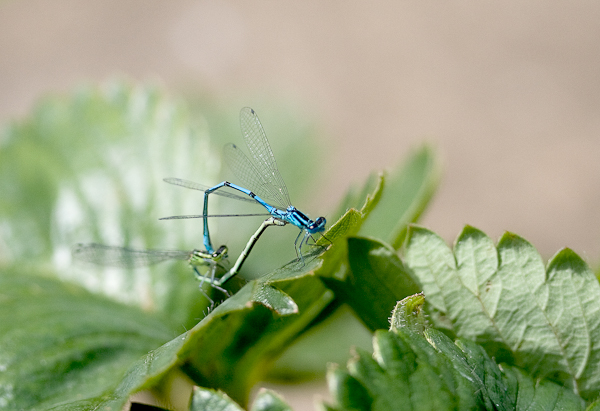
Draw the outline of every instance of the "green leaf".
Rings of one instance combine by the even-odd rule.
[[[393,179],[391,184],[386,185],[384,175],[376,176],[374,173],[360,189],[350,190],[341,205],[337,215],[345,213],[329,230],[317,244],[327,246],[327,239],[335,243],[327,252],[321,268],[316,272],[322,280],[338,297],[336,303],[348,302],[352,305],[362,304],[360,308],[355,308],[358,314],[364,316],[363,321],[370,323],[371,329],[387,327],[389,311],[393,308],[397,300],[411,292],[419,291],[415,288],[409,291],[397,289],[405,287],[401,284],[409,284],[406,275],[398,273],[396,269],[401,264],[397,257],[390,257],[389,262],[385,255],[380,258],[376,255],[379,251],[389,256],[389,247],[385,250],[374,250],[371,254],[373,267],[390,269],[384,273],[376,274],[375,287],[371,283],[372,272],[362,273],[357,284],[351,285],[346,284],[349,279],[347,243],[345,239],[359,232],[361,225],[369,215],[377,210],[384,186],[390,190],[401,189]],[[340,348],[332,346],[326,347],[322,340],[312,346],[321,357],[330,359],[339,356]],[[369,288],[373,296],[383,292],[388,302],[387,309],[381,302],[381,296],[371,298],[365,297],[362,286]],[[382,282],[392,281],[397,288],[391,287],[383,291],[379,287],[378,278]],[[361,325],[345,323],[335,327],[335,329],[352,327],[353,329]],[[347,344],[360,344],[362,339],[349,339]],[[358,334],[362,336],[366,332],[361,326]],[[428,156],[421,152],[421,159]],[[373,301],[377,301],[375,305],[369,306]],[[363,272],[369,268],[362,266]],[[397,296],[389,295],[397,292]],[[372,309],[378,315],[373,315]],[[360,257],[354,258],[357,262]],[[360,211],[355,210],[360,207]]]
[[[189,213],[199,208],[199,199],[192,192],[165,184],[162,179],[169,176],[186,177],[202,176],[208,181],[217,180],[219,153],[209,147],[208,121],[200,117],[192,119],[185,105],[164,95],[160,89],[109,82],[99,87],[87,86],[66,97],[48,96],[24,119],[2,128],[0,132],[0,193],[0,243],[6,245],[2,256],[12,262],[52,264],[61,277],[127,302],[165,313],[177,324],[192,327],[206,307],[205,299],[198,298],[197,284],[186,264],[173,265],[165,263],[137,271],[76,264],[71,261],[70,249],[76,243],[94,242],[136,248],[160,248],[189,250],[198,246],[200,226],[186,222],[157,221],[160,216]]]
[[[546,380],[537,380],[515,367],[504,366],[500,368],[487,354],[483,348],[470,341],[461,339],[454,343],[440,331],[428,328],[422,333],[413,331],[411,324],[422,298],[418,296],[413,299],[409,298],[406,303],[392,314],[397,320],[390,331],[376,331],[374,339],[374,355],[360,350],[348,365],[348,373],[332,367],[329,372],[330,387],[335,404],[326,409],[379,410],[526,410],[536,409],[551,410],[583,410],[584,402],[569,389]]]
[[[399,300],[408,295],[417,293],[420,289],[410,276],[397,255],[395,250],[388,245],[373,239],[350,237],[348,241],[348,259],[350,270],[344,282],[331,281],[327,283],[341,300],[350,305],[369,329],[374,330],[387,328],[389,324],[389,314]]]
[[[283,316],[287,315],[296,314],[298,313],[298,307],[292,298],[282,291],[272,286],[260,282],[256,282],[252,288],[252,295],[249,300],[252,301],[257,302]]]
[[[372,344],[372,333],[356,317],[355,313],[346,305],[337,306],[333,305],[325,310],[310,327],[298,339],[293,342],[277,360],[269,372],[269,380],[276,380],[285,382],[305,380],[312,380],[323,378],[326,370],[322,365],[332,363],[344,363],[347,359],[347,352],[353,347],[370,348]]]
[[[392,245],[394,249],[398,249],[404,240],[408,223],[417,221],[432,197],[438,185],[440,178],[440,167],[432,149],[427,145],[411,153],[406,161],[388,177],[384,181],[381,197],[375,209],[371,212],[361,228],[360,235],[382,239]]]
[[[335,247],[331,247],[324,265],[318,274],[324,277],[334,277],[340,279],[344,279],[346,269],[345,265],[347,258],[347,244],[344,240],[349,237],[358,233],[362,224],[379,201],[383,184],[383,176],[379,176],[376,184],[370,180],[365,184],[361,193],[366,195],[360,199],[355,199],[351,202],[362,202],[362,207],[360,211],[354,208],[348,209],[327,231],[318,241],[316,245],[326,246],[330,243],[335,243]],[[366,190],[372,190],[368,194],[364,194]]]
[[[194,387],[189,410],[192,411],[244,411],[241,407],[224,393],[221,391],[200,387]],[[254,401],[251,411],[291,411],[291,409],[284,401],[281,397],[274,392],[263,388],[258,393]]]
[[[355,186],[348,189],[343,200],[339,203],[337,211],[332,214],[339,219],[350,209],[362,209],[368,213],[378,202],[381,196],[381,191],[380,187],[385,176],[382,174],[371,173],[363,184],[359,187]],[[365,209],[365,204],[370,204],[369,209]]]
[[[406,297],[397,303],[392,312],[392,316],[390,320],[390,329],[408,328],[415,332],[422,334],[428,324],[423,311],[422,308],[425,301],[424,293],[419,293]]]
[[[224,393],[219,391],[200,387],[195,387],[193,392],[189,410],[192,411],[245,411],[240,406],[231,399]]]
[[[517,405],[517,409],[522,409],[527,410],[531,409],[550,410],[573,410],[584,409],[583,401],[565,388],[561,387],[554,383],[547,380],[534,380],[523,371],[514,367],[504,367],[503,372],[511,381],[514,386],[507,388],[512,391],[518,390]],[[510,373],[514,375],[511,379]]]
[[[340,302],[345,302],[351,305],[364,323],[371,329],[386,328],[388,323],[388,314],[398,300],[419,290],[404,270],[400,261],[389,247],[379,243],[368,243],[375,240],[354,240],[349,240],[350,250],[344,246],[332,250],[339,258],[330,260],[331,264],[325,265],[319,273],[327,286],[335,292]],[[407,224],[417,219],[429,200],[437,184],[439,171],[431,149],[424,147],[411,155],[408,160],[389,177],[381,174],[377,180],[373,174],[360,190],[350,190],[342,203],[342,207],[356,207],[364,201],[360,216],[355,216],[354,231],[346,230],[347,238],[358,233],[381,238],[389,238],[396,248],[402,243]],[[367,195],[367,201],[362,200]]]
[[[271,390],[263,389],[260,390],[255,399],[252,406],[251,411],[293,411],[278,394]]]
[[[323,264],[319,258],[305,261],[304,266],[298,261],[275,271],[271,274],[249,283],[209,314],[193,331],[201,327],[202,334],[198,336],[197,346],[202,348],[190,352],[190,357],[184,369],[193,380],[200,385],[220,388],[241,404],[246,404],[252,386],[263,377],[274,358],[330,304],[334,295],[322,285],[314,273]],[[272,311],[252,303],[255,295],[254,287],[262,287],[266,285],[274,286],[290,296],[298,307],[297,314],[284,317],[274,316]],[[288,302],[280,306],[280,311],[287,312]]]
[[[318,241],[317,245],[325,246],[328,244],[339,241],[340,245],[344,243],[339,240],[357,232],[363,219],[363,215],[362,212],[355,209],[350,209],[337,221],[336,221]]]
[[[452,392],[454,380],[451,366],[448,361],[436,354],[435,350],[421,337],[416,334],[397,335],[386,331],[376,331],[374,342],[376,352],[375,357],[364,351],[358,351],[355,357],[348,364],[348,373],[337,371],[335,376],[329,374],[330,388],[336,402],[334,409],[374,410],[454,410],[457,403],[456,394]],[[411,343],[424,349],[428,354],[421,354],[421,350],[411,349]],[[449,375],[450,379],[440,377],[440,375]]]
[[[334,289],[339,279],[343,279],[347,272],[347,238],[357,233],[364,219],[377,203],[381,194],[382,177],[374,178],[368,182],[358,194],[349,195],[340,211],[345,213],[330,228],[316,244],[328,248],[323,257],[322,265],[314,272],[330,289]],[[287,379],[322,372],[315,365],[321,360],[321,364],[334,358],[338,359],[341,351],[337,345],[339,335],[347,335],[352,337],[345,340],[346,348],[353,344],[362,344],[368,331],[352,318],[353,323],[349,325],[344,319],[344,324],[331,324],[330,320],[325,320],[325,316],[330,314],[336,309],[335,305],[329,312],[319,318],[318,322],[311,325],[311,330],[306,329],[301,341],[290,350],[296,354],[298,358],[290,358],[291,354],[285,354],[282,362],[277,367],[275,374],[280,375],[285,374]],[[307,284],[299,283],[298,293],[300,297],[293,298],[304,298],[308,290],[319,289],[322,285]],[[323,321],[327,321],[327,329],[337,330],[333,336],[323,329]],[[308,350],[312,353],[309,360],[301,350]],[[290,375],[291,365],[295,367],[295,375]],[[339,321],[340,316],[334,315],[333,321]],[[327,297],[332,299],[333,295],[330,291]],[[360,211],[353,208],[346,207],[361,207]],[[312,330],[316,326],[316,333]]]
[[[373,401],[367,389],[356,379],[346,372],[340,370],[338,366],[330,366],[327,375],[328,386],[332,397],[337,406],[335,408],[328,405],[328,409],[351,410],[370,410]]]
[[[0,362],[2,371],[0,375],[0,409],[50,409],[55,405],[71,401],[76,398],[91,398],[114,388],[125,371],[141,356],[172,338],[175,334],[162,317],[143,312],[139,309],[114,302],[104,297],[92,294],[78,286],[61,282],[55,279],[32,275],[27,268],[4,268],[0,276]]]
[[[533,246],[518,236],[508,233],[503,236],[496,247],[488,237],[480,231],[467,226],[458,238],[453,251],[434,233],[419,227],[411,227],[406,250],[406,263],[420,282],[431,306],[432,318],[439,325],[447,326],[456,335],[478,341],[497,359],[522,367],[536,377],[547,377],[571,387],[587,400],[598,396],[600,384],[600,323],[600,285],[585,262],[572,251],[565,249],[556,254],[545,269],[541,258]]]
[[[586,411],[599,411],[600,409],[600,399],[598,399],[588,406],[588,408],[586,408]]]
[[[360,211],[351,208],[334,224],[330,228],[322,237],[316,245],[326,246],[330,242],[332,243],[328,251],[322,267],[317,273],[330,289],[335,289],[337,286],[336,282],[342,281],[346,278],[348,270],[347,261],[348,251],[345,239],[357,233],[365,219],[373,209],[379,200],[384,177],[380,176],[377,184],[373,189],[375,190],[363,200],[363,205]],[[365,189],[373,187],[373,183],[370,181],[365,185]]]
[[[61,410],[120,410],[132,393],[154,387],[174,366],[181,366],[195,379],[223,386],[246,402],[249,389],[266,370],[264,364],[320,311],[282,317],[275,312],[289,314],[293,301],[280,292],[275,292],[276,299],[268,297],[274,287],[255,281],[250,282],[236,294],[215,309],[192,329],[159,347],[172,332],[159,321],[135,309],[92,295],[78,287],[64,284],[52,279],[17,275],[3,277],[11,304],[3,304],[2,318],[7,319],[16,312],[23,313],[17,322],[30,325],[39,334],[6,325],[8,332],[3,332],[2,350],[7,369],[0,378],[4,398],[17,408],[43,410],[61,403]],[[38,302],[35,311],[27,294],[33,294]],[[299,276],[298,271],[289,269],[290,276]],[[284,274],[279,272],[279,282],[284,283]],[[33,334],[39,342],[31,343]],[[43,314],[52,314],[51,321]],[[203,368],[193,367],[200,362]],[[318,261],[308,267],[318,266]],[[32,348],[37,356],[31,355]]]

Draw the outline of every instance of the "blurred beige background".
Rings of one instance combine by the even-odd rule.
[[[396,2],[178,1],[103,1],[91,3],[59,0],[51,1],[5,1],[0,4],[0,121],[24,115],[41,95],[50,91],[65,91],[84,81],[101,81],[117,73],[141,80],[159,80],[176,92],[192,85],[222,100],[244,96],[269,97],[295,101],[322,124],[327,140],[322,143],[329,156],[328,174],[321,176],[322,186],[311,197],[309,211],[316,215],[332,208],[350,182],[360,182],[369,171],[394,166],[412,146],[426,140],[436,143],[444,159],[445,171],[442,186],[423,222],[451,242],[465,223],[479,227],[496,239],[506,229],[528,238],[546,257],[568,245],[595,263],[600,252],[600,4],[591,2],[508,2],[489,4],[469,0],[450,4],[425,1]]]
[[[270,98],[293,102],[322,126],[328,161],[318,189],[312,194],[306,211],[315,216],[332,209],[350,182],[361,182],[370,171],[393,166],[415,145],[427,140],[436,144],[444,161],[444,180],[422,223],[452,241],[466,223],[474,225],[496,239],[507,229],[529,239],[546,257],[568,245],[594,265],[600,258],[600,3],[531,1],[485,2],[382,1],[368,2],[346,1],[159,1],[153,0],[80,2],[75,0],[48,1],[4,1],[0,3],[0,122],[24,115],[44,92],[68,90],[84,81],[102,81],[116,74],[164,83],[175,94],[192,86],[222,101],[241,98]]]

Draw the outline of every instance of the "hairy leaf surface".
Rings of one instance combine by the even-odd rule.
[[[374,354],[358,350],[355,356],[348,364],[348,372],[334,368],[330,370],[328,380],[335,404],[326,406],[330,410],[491,410],[528,410],[533,409],[556,410],[584,410],[584,402],[569,389],[546,380],[535,380],[517,367],[499,366],[490,358],[482,347],[468,340],[460,339],[454,342],[441,332],[428,327],[423,328],[425,321],[424,314],[419,307],[423,301],[422,294],[405,298],[391,315],[396,319],[390,331],[376,331],[374,339]]]
[[[458,336],[476,340],[482,344],[498,359],[524,368],[535,376],[552,378],[571,387],[585,398],[592,399],[598,395],[600,384],[600,286],[586,263],[571,250],[565,249],[557,253],[545,267],[541,257],[531,244],[516,235],[508,233],[501,238],[497,246],[480,230],[467,226],[457,240],[452,251],[440,237],[424,228],[411,227],[406,252],[406,263],[421,284],[438,325],[447,327]]]

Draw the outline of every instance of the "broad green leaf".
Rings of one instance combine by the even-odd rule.
[[[305,262],[296,261],[257,281],[252,281],[214,310],[193,329],[158,348],[173,332],[163,317],[143,313],[134,307],[126,306],[89,293],[78,287],[49,279],[6,272],[0,278],[5,283],[2,289],[6,294],[0,306],[5,317],[2,350],[8,372],[3,373],[3,397],[8,401],[27,399],[26,409],[51,409],[53,404],[62,404],[60,409],[83,410],[98,408],[119,410],[132,393],[153,387],[172,367],[181,366],[195,380],[223,388],[245,403],[251,386],[267,371],[266,365],[331,302],[333,296],[313,274],[322,263],[318,255],[324,249],[316,249],[317,254],[305,257]],[[20,357],[31,358],[31,367],[24,367]],[[41,358],[31,357],[30,348],[41,354]],[[65,385],[53,385],[47,381],[65,381]],[[37,387],[43,382],[48,392]],[[144,358],[134,363],[137,358],[149,352]],[[75,385],[64,374],[76,379]],[[297,304],[288,294],[296,296]],[[16,327],[19,323],[28,327]]]
[[[459,336],[478,341],[496,358],[522,367],[537,377],[547,377],[571,387],[586,399],[593,399],[598,395],[600,384],[600,320],[600,285],[586,263],[571,250],[565,249],[556,254],[545,268],[541,258],[532,245],[514,234],[505,234],[496,246],[480,231],[467,226],[457,240],[453,251],[434,233],[419,227],[411,227],[406,250],[406,264],[421,283],[432,309],[432,318]]]
[[[120,82],[109,82],[99,87],[87,86],[66,97],[49,96],[35,107],[30,116],[0,129],[0,193],[0,242],[6,246],[2,253],[4,259],[12,262],[51,263],[62,277],[118,299],[167,314],[176,323],[191,327],[206,307],[205,299],[198,298],[197,285],[186,264],[163,264],[135,271],[79,264],[71,261],[71,247],[77,243],[94,242],[136,248],[161,248],[190,250],[199,246],[201,226],[193,223],[157,221],[160,217],[198,210],[200,201],[192,191],[166,185],[161,179],[170,176],[185,177],[202,176],[208,181],[217,180],[219,152],[210,148],[207,120],[191,117],[184,103],[167,97],[157,88],[128,85]]]
[[[209,380],[211,384],[222,385],[246,401],[249,389],[259,376],[267,371],[259,366],[268,362],[266,357],[275,353],[318,313],[291,316],[291,325],[280,315],[288,315],[295,302],[277,290],[271,299],[268,284],[252,281],[236,294],[215,309],[192,329],[160,346],[171,332],[160,322],[136,310],[90,294],[78,287],[63,284],[51,279],[39,284],[43,279],[14,276],[21,280],[23,291],[10,289],[10,294],[20,312],[27,313],[32,300],[24,298],[26,293],[34,293],[42,304],[36,312],[29,308],[29,315],[19,319],[22,323],[44,324],[50,321],[38,311],[53,314],[52,307],[58,314],[53,317],[58,324],[50,323],[48,335],[40,331],[38,344],[31,344],[32,332],[19,332],[15,328],[2,339],[8,372],[1,375],[4,398],[19,408],[38,410],[52,409],[60,404],[60,410],[120,410],[132,393],[154,387],[173,367],[180,366],[195,380]],[[31,366],[27,368],[20,357],[31,357]],[[30,349],[40,351],[40,358],[31,356]],[[194,361],[201,361],[204,369],[194,368]],[[16,347],[19,342],[13,334],[27,340]],[[41,289],[48,291],[45,299],[40,298]],[[63,307],[53,299],[56,295],[63,301]],[[53,334],[58,326],[62,332],[58,337]],[[71,294],[82,301],[78,305]],[[61,317],[68,323],[57,322]],[[8,313],[2,312],[2,316],[8,318]],[[60,287],[66,288],[62,296]],[[232,380],[229,384],[224,383],[228,378]],[[24,405],[15,401],[27,401]]]
[[[379,238],[387,242],[397,249],[402,245],[406,234],[406,230],[409,223],[416,222],[424,210],[434,193],[440,180],[440,167],[432,149],[428,146],[424,146],[412,152],[402,166],[392,172],[384,181],[381,197],[377,206],[368,216],[359,233],[362,236]]]
[[[345,282],[332,282],[328,283],[340,299],[351,306],[364,323],[372,330],[388,328],[389,324],[389,314],[400,299],[412,294],[417,293],[420,289],[410,276],[397,255],[395,250],[386,244],[372,239],[353,237],[348,239],[348,258],[350,269]]]
[[[335,404],[325,408],[340,410],[469,410],[584,410],[584,402],[570,390],[547,380],[538,380],[530,377],[516,367],[498,366],[487,354],[483,348],[470,341],[462,339],[454,343],[444,334],[430,327],[421,332],[414,332],[412,325],[417,317],[422,317],[417,322],[422,325],[424,313],[418,307],[423,296],[408,297],[406,303],[392,314],[396,319],[390,331],[376,331],[374,339],[374,355],[358,350],[356,356],[348,363],[348,373],[332,367],[329,373],[329,382]]]
[[[12,409],[43,410],[77,398],[91,398],[115,388],[123,374],[139,358],[174,337],[176,325],[168,326],[164,318],[144,312],[135,307],[121,304],[91,293],[76,285],[64,283],[52,278],[31,275],[31,269],[25,268],[3,268],[0,277],[0,394],[0,409]]]
[[[303,266],[297,262],[277,270],[271,274],[249,283],[236,294],[219,306],[202,321],[202,333],[197,342],[198,349],[190,353],[189,361],[183,368],[198,385],[220,388],[242,405],[246,404],[250,390],[254,384],[263,378],[274,358],[310,324],[333,300],[333,294],[323,286],[314,273],[322,264],[320,258],[314,258],[305,262]],[[257,306],[249,309],[249,295],[256,295],[252,288],[272,285],[289,295],[298,307],[297,314],[284,317],[274,316],[271,310]],[[289,304],[283,304],[282,307],[285,313]]]

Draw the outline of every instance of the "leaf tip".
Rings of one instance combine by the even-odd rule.
[[[571,268],[578,272],[590,271],[589,266],[585,260],[574,251],[572,249],[565,247],[558,251],[549,261],[547,267],[547,271],[549,272],[557,270],[561,270],[567,267]]]
[[[425,301],[425,297],[424,293],[418,293],[413,295],[406,297],[397,303],[392,313],[390,320],[390,330],[395,331],[401,328],[409,328],[417,332],[422,333],[428,327],[427,322],[423,307]]]
[[[255,304],[260,304],[274,311],[278,314],[284,316],[295,314],[299,311],[298,306],[294,300],[286,293],[272,286],[257,282],[256,281],[253,291],[251,299],[245,303],[248,308],[250,308]]]

